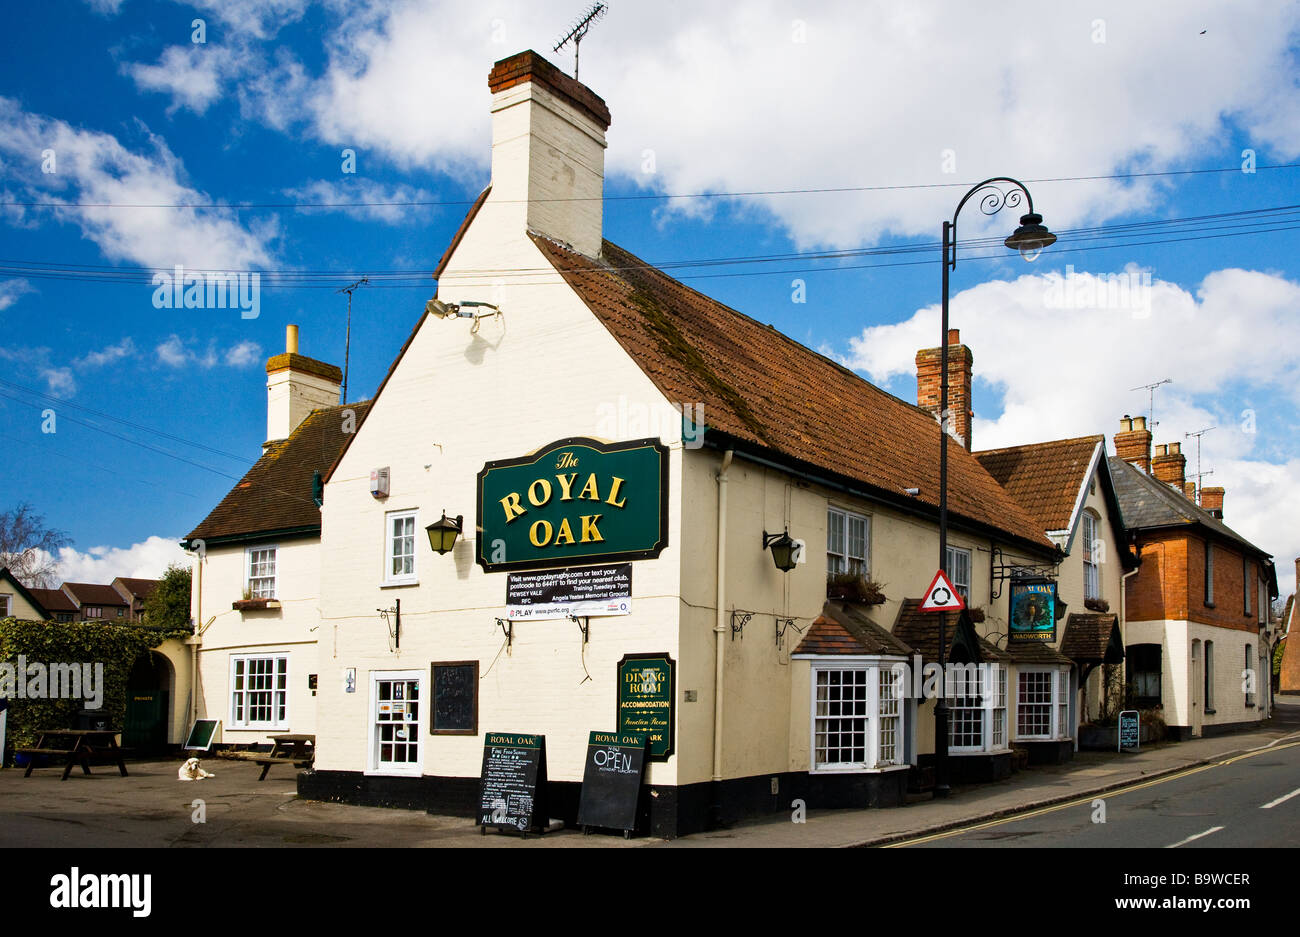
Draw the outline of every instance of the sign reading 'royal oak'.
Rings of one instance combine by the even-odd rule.
[[[655,558],[667,544],[668,451],[656,438],[608,444],[585,438],[569,438],[551,444],[535,455],[486,463],[478,476],[477,562],[487,571],[572,565],[576,563]]]

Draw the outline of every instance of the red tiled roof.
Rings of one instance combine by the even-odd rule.
[[[45,611],[52,613],[57,612],[75,612],[77,608],[76,604],[60,589],[32,588],[28,590],[37,600]]]
[[[910,656],[913,650],[885,629],[870,620],[864,610],[845,603],[827,602],[820,616],[815,620],[794,651],[798,655],[889,655]]]
[[[1060,647],[1061,653],[1079,663],[1118,663],[1114,658],[1107,660],[1113,637],[1117,639],[1119,659],[1123,657],[1122,643],[1118,642],[1117,614],[1112,613],[1070,613],[1067,618],[1064,635]]]
[[[312,497],[313,472],[325,472],[355,433],[344,433],[343,410],[355,411],[355,427],[359,428],[370,406],[369,400],[313,410],[287,439],[271,443],[263,455],[202,522],[187,535],[187,540],[237,537],[288,530],[320,528],[320,512]]]
[[[1094,435],[977,452],[975,457],[995,480],[1031,515],[1037,519],[1042,531],[1056,531],[1068,529],[1081,487],[1098,445],[1104,446],[1104,436]]]
[[[945,624],[946,659],[950,661],[954,639],[960,619],[961,612],[920,612],[921,598],[904,598],[892,631],[894,637],[904,642],[922,656],[923,662],[938,662],[940,637],[939,630],[940,620]],[[976,633],[975,636],[983,662],[1011,662],[1011,656]]]
[[[61,585],[65,593],[70,593],[79,605],[106,606],[127,606],[127,601],[111,585],[66,582]]]
[[[877,388],[853,372],[776,331],[689,288],[607,241],[598,262],[534,234],[538,247],[670,402],[703,403],[706,428],[877,489],[895,500],[905,499],[904,488],[920,488],[918,501],[932,508],[938,505],[939,433],[933,415]],[[969,452],[959,445],[949,445],[949,509],[953,522],[971,521],[1047,551],[1055,552],[1041,525],[1008,495]]]
[[[147,579],[119,577],[113,581],[122,585],[132,596],[143,600],[153,593],[161,582],[156,579]]]

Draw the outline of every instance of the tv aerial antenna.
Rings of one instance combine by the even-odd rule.
[[[1200,495],[1202,484],[1202,477],[1206,475],[1213,474],[1213,470],[1202,470],[1201,463],[1201,438],[1206,433],[1218,427],[1212,426],[1198,431],[1185,433],[1185,438],[1195,437],[1197,440],[1197,470],[1194,476],[1196,478],[1197,504],[1199,505],[1201,500]]]
[[[350,357],[350,326],[352,303],[352,294],[357,289],[368,284],[368,277],[362,277],[361,279],[335,291],[336,293],[346,293],[348,297],[348,305],[346,325],[344,378],[341,390],[340,403],[344,405],[347,401]]]
[[[1154,395],[1155,389],[1164,384],[1172,383],[1172,379],[1165,379],[1151,384],[1138,386],[1129,390],[1134,391],[1147,389],[1149,393],[1148,427],[1152,432],[1158,424],[1154,419]]]
[[[572,41],[575,57],[574,79],[578,79],[579,71],[580,43],[587,34],[593,24],[607,13],[608,7],[605,3],[596,2],[577,20],[564,37],[554,46],[553,51],[559,52]]]

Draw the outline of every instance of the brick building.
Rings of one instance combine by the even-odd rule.
[[[1202,503],[1197,505],[1194,487],[1185,479],[1185,458],[1178,443],[1156,446],[1153,454],[1145,419],[1124,417],[1114,441],[1117,454],[1110,462],[1124,523],[1142,566],[1127,582],[1127,683],[1132,702],[1140,708],[1162,707],[1173,737],[1183,738],[1224,731],[1266,718],[1268,706],[1267,632],[1270,602],[1277,594],[1276,573],[1270,556],[1223,523],[1224,489],[1201,489]]]

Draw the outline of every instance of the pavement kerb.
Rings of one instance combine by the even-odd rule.
[[[881,846],[937,834],[979,823],[992,821],[1126,788],[1136,784],[1165,778],[1219,762],[1239,755],[1262,751],[1285,741],[1300,738],[1299,732],[1253,748],[1227,750],[1171,768],[1145,773],[1130,778],[1014,806],[1002,808],[979,816],[946,821],[913,830],[885,835],[842,845],[837,848],[861,848]]]

